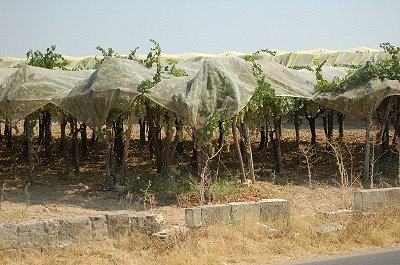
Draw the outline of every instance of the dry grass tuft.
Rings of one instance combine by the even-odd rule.
[[[274,233],[249,220],[222,226],[215,226],[192,231],[187,237],[172,241],[163,241],[152,239],[142,235],[133,233],[122,235],[118,238],[92,243],[84,243],[64,248],[57,248],[47,249],[42,252],[30,250],[17,250],[0,252],[0,264],[123,264],[218,264],[243,263],[247,264],[325,255],[366,249],[387,247],[400,244],[400,209],[391,209],[370,215],[356,215],[335,220],[347,228],[337,233],[325,235],[317,234],[312,228],[320,224],[331,221],[315,215],[303,216],[294,216],[289,227],[276,221],[267,224],[280,232]]]

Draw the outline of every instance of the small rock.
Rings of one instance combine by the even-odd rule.
[[[115,184],[114,188],[115,190],[116,191],[121,194],[122,193],[124,193],[128,190],[126,185],[123,185]]]
[[[70,241],[59,241],[58,246],[58,247],[63,248],[71,245],[73,243]]]
[[[273,228],[267,225],[257,222],[254,224],[259,228],[263,230],[263,231],[269,233],[267,234],[272,234],[276,233],[276,229]]]
[[[162,240],[166,240],[177,239],[182,238],[186,236],[189,230],[188,228],[179,226],[175,226],[169,229],[164,229],[151,235],[152,238],[157,238]]]

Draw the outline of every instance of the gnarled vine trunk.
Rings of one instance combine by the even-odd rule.
[[[52,120],[51,115],[49,111],[44,111],[43,113],[42,120],[42,124],[44,131],[44,138],[45,154],[46,160],[47,162],[51,162],[53,161],[52,146],[52,137],[51,124],[52,126],[51,118]]]
[[[75,117],[70,116],[70,128],[72,136],[71,146],[71,150],[72,160],[74,168],[75,173],[79,173],[80,169],[79,168],[78,156],[77,149],[77,142],[78,134],[77,121]]]
[[[274,130],[270,133],[270,137],[273,144],[275,163],[275,172],[277,173],[281,173],[283,168],[282,158],[281,145],[281,125],[282,121],[281,118],[274,118],[273,120],[274,126]]]
[[[87,126],[85,123],[81,123],[80,125],[80,129],[79,129],[81,136],[81,155],[83,160],[86,160],[88,156],[88,151],[87,130]]]
[[[339,135],[339,140],[343,139],[344,133],[344,126],[343,126],[345,115],[343,113],[339,112],[337,112],[338,123],[339,127],[338,129]]]

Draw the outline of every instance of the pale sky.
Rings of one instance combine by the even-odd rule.
[[[99,54],[95,47],[99,45],[105,48],[111,47],[121,54],[126,54],[139,45],[139,53],[147,53],[150,46],[149,38],[153,38],[159,42],[164,53],[175,53],[194,52],[217,53],[232,50],[243,52],[253,52],[260,49],[275,49],[293,51],[316,48],[337,49],[345,49],[361,46],[378,48],[380,42],[390,42],[396,46],[400,46],[400,0],[394,0],[252,0],[159,0],[127,1],[87,0],[66,0],[62,1],[52,0],[0,0],[0,56],[25,57],[28,50],[43,50],[53,44],[57,45],[57,52],[62,54],[76,56]]]

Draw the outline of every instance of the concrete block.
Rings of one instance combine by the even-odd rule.
[[[17,248],[18,244],[17,226],[13,224],[4,224],[0,225],[0,250],[3,250]]]
[[[66,219],[58,220],[58,245],[63,246],[68,245],[76,241],[90,241],[92,238],[92,224],[90,218],[75,218],[73,219]]]
[[[136,231],[149,235],[151,235],[158,232],[162,229],[164,221],[163,217],[161,215],[153,214],[148,214],[150,215],[142,216],[130,216],[130,229],[133,231],[137,230]]]
[[[290,206],[288,201],[283,199],[264,199],[259,201],[260,207],[260,216],[261,220],[266,221],[274,220],[279,219],[288,219],[290,215]]]
[[[92,239],[95,240],[102,240],[108,237],[108,228],[107,221],[105,216],[98,216],[94,217],[89,217],[90,221],[91,221],[92,235]]]
[[[108,227],[108,231],[110,236],[115,236],[119,234],[126,233],[130,228],[130,219],[128,214],[126,213],[116,213],[114,214],[107,214],[106,217]]]
[[[400,188],[396,187],[398,188],[389,188],[383,189],[385,193],[385,206],[388,207],[399,207],[400,205]]]
[[[35,248],[39,249],[43,247],[50,246],[56,246],[58,242],[58,237],[59,223],[54,220],[33,220],[17,224],[18,246],[20,248]]]
[[[189,208],[185,209],[185,217],[186,227],[191,228],[200,227],[202,226],[201,215],[201,208],[197,207],[193,208]]]
[[[221,205],[214,205],[200,206],[201,210],[201,222],[203,226],[213,225],[218,224],[225,224],[230,222],[231,221],[230,216],[231,209],[231,205],[223,204],[219,204]]]
[[[380,209],[385,207],[385,192],[380,189],[364,189],[362,190],[356,191],[354,197],[354,204],[355,208],[362,211],[367,210]]]
[[[260,216],[260,203],[258,202],[235,202],[233,203],[229,203],[227,204],[231,206],[231,212],[230,214],[231,220],[240,220],[245,219],[250,220],[250,219],[255,221],[259,220]]]

